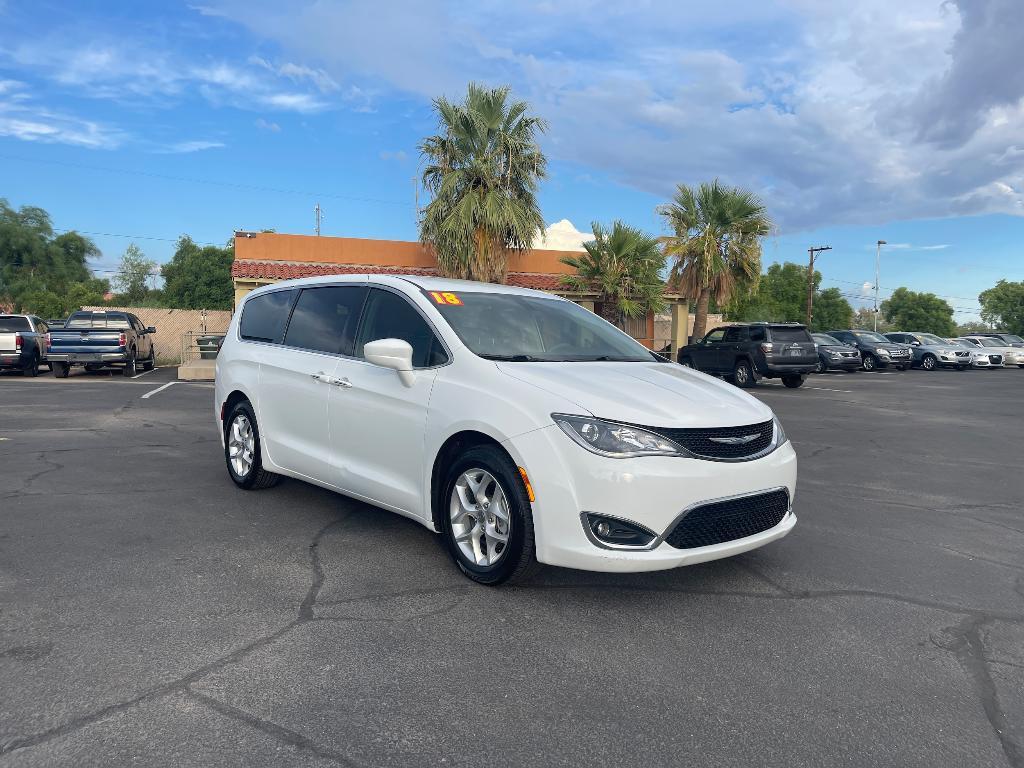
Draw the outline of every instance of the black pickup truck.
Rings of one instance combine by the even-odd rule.
[[[57,377],[66,379],[72,366],[84,366],[86,370],[97,370],[108,367],[119,368],[124,376],[135,376],[139,365],[144,370],[151,370],[155,365],[155,349],[152,337],[157,328],[144,326],[134,314],[116,311],[80,311],[71,314],[63,328],[50,330],[50,347],[48,359]]]
[[[744,388],[754,386],[759,378],[780,378],[785,386],[795,388],[803,384],[805,376],[817,369],[818,359],[815,344],[805,326],[793,323],[748,323],[714,329],[701,339],[680,349],[677,358],[680,364],[706,372],[727,376],[738,386]]]

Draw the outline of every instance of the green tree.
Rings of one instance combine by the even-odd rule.
[[[598,304],[601,317],[623,328],[625,318],[643,317],[650,311],[659,312],[665,308],[664,292],[665,286],[661,276],[667,260],[656,239],[619,221],[615,221],[609,231],[597,222],[592,224],[594,240],[582,244],[586,252],[579,255],[561,257],[561,262],[576,269],[577,274],[562,276],[561,281],[564,286],[577,291],[593,291],[599,294]]]
[[[984,322],[978,321],[969,321],[958,324],[956,328],[956,336],[964,336],[979,332],[988,332],[992,331],[992,326]]]
[[[179,239],[172,260],[163,266],[162,273],[164,279],[163,300],[166,306],[190,309],[214,309],[231,310],[233,303],[233,285],[231,271],[234,255],[234,249],[232,243],[226,247],[208,246],[200,247],[184,234]]]
[[[881,304],[880,310],[887,323],[898,330],[930,333],[944,337],[952,336],[955,330],[953,319],[953,308],[945,301],[934,294],[914,292],[904,287],[895,289],[892,295]]]
[[[709,304],[712,298],[720,305],[729,301],[738,283],[754,286],[760,271],[761,239],[769,233],[772,223],[762,202],[752,193],[738,188],[723,186],[717,179],[710,183],[703,183],[696,189],[680,184],[672,203],[659,207],[659,212],[667,221],[673,234],[662,239],[666,253],[673,261],[671,280],[690,297],[696,300],[693,337],[700,337],[705,333]]]
[[[138,246],[132,242],[127,248],[122,256],[118,271],[113,280],[113,284],[118,294],[118,301],[128,306],[133,306],[145,299],[149,289],[147,282],[157,265],[155,261],[148,259]]]
[[[546,176],[546,160],[537,143],[537,135],[546,129],[542,119],[528,115],[528,103],[508,100],[509,87],[490,89],[470,83],[464,103],[454,104],[442,97],[433,101],[442,133],[424,139],[418,147],[427,163],[421,180],[432,198],[424,211],[420,224],[421,241],[434,249],[442,275],[493,282],[505,282],[509,253],[529,250],[543,222],[536,196],[539,180]]]
[[[816,293],[813,300],[811,330],[816,331],[824,331],[832,329],[846,329],[851,327],[854,312],[852,306],[842,295],[838,288],[832,287]]]
[[[982,320],[1000,330],[1019,335],[1024,335],[1024,281],[1018,282],[1011,282],[1004,280],[999,280],[995,286],[982,292],[979,296]]]
[[[874,330],[875,324],[875,313],[872,307],[860,307],[854,313],[850,327],[855,329],[868,330]],[[897,327],[887,322],[884,317],[879,313],[877,328],[879,333],[885,333],[897,330]],[[913,329],[916,330],[924,330],[922,329]]]

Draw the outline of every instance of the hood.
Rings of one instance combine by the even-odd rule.
[[[497,363],[502,373],[573,402],[583,411],[600,418],[651,426],[676,428],[742,426],[766,421],[772,417],[772,410],[755,398],[730,384],[688,368],[670,363],[642,362],[621,363],[611,362],[579,362],[575,363]]]
[[[878,349],[894,350],[911,349],[910,345],[893,342],[861,342],[861,346],[872,347]]]

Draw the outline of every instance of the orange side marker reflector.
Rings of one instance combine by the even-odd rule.
[[[522,467],[518,467],[518,470],[524,483],[529,499],[531,503],[535,502],[535,495],[534,490],[525,469]]]

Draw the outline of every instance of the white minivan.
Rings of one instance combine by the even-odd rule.
[[[416,276],[347,275],[280,282],[251,292],[234,315],[217,360],[215,410],[230,478],[242,489],[266,488],[285,476],[310,482],[408,517],[441,534],[453,559],[467,576],[486,585],[524,578],[540,563],[597,571],[650,571],[703,562],[748,551],[785,536],[797,523],[792,508],[797,469],[796,454],[771,410],[756,398],[715,378],[665,360],[590,311],[547,293],[498,285]]]

